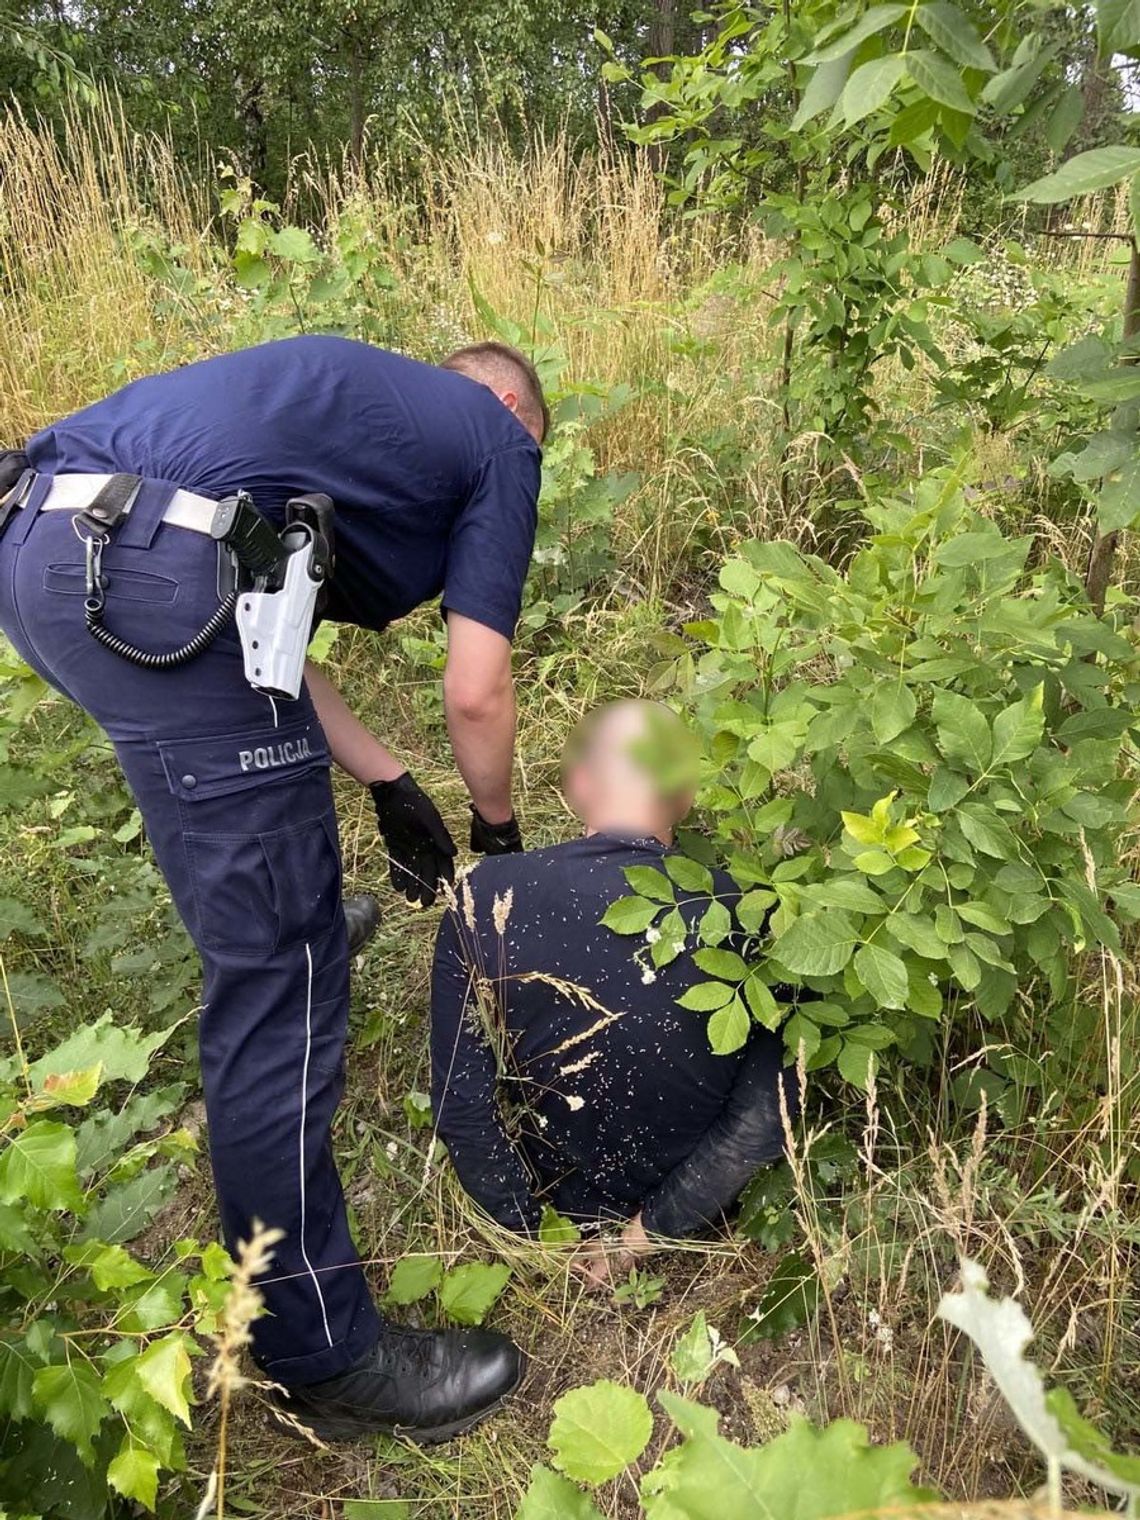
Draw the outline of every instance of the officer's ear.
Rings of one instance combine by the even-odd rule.
[[[517,415],[519,407],[519,397],[516,391],[510,390],[498,392],[497,393],[501,401],[511,413]]]

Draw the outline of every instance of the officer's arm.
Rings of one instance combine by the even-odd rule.
[[[343,769],[364,785],[370,785],[377,781],[392,781],[407,770],[365,726],[350,709],[336,688],[313,661],[306,661],[305,672],[306,683],[335,761]]]
[[[511,787],[516,719],[515,697],[511,671],[511,644],[504,635],[468,617],[448,611],[448,654],[443,683],[445,712],[456,763],[479,815],[490,824],[505,823],[512,815]]]

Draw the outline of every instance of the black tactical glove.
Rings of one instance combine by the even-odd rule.
[[[486,821],[472,803],[471,808],[472,816],[470,844],[473,851],[490,855],[520,852],[524,849],[520,828],[514,814],[505,823],[493,824]]]
[[[405,894],[408,901],[427,907],[434,903],[440,879],[453,883],[456,847],[442,818],[433,802],[407,772],[394,780],[373,782],[369,789],[375,802],[379,829],[390,856],[390,878],[393,889]]]

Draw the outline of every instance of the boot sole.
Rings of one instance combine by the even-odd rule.
[[[517,1391],[525,1377],[527,1362],[523,1358],[516,1381],[496,1401],[464,1419],[435,1427],[416,1427],[379,1423],[368,1423],[352,1418],[327,1418],[308,1420],[298,1413],[292,1416],[299,1424],[323,1441],[335,1443],[346,1443],[365,1440],[381,1435],[408,1441],[417,1446],[432,1446],[445,1443],[472,1429],[496,1413]],[[296,1436],[300,1433],[285,1420],[279,1418],[277,1410],[271,1409],[271,1416],[276,1424],[287,1433]]]

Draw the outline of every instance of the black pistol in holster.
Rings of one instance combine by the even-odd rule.
[[[287,502],[285,527],[280,533],[262,516],[247,493],[241,492],[218,503],[210,533],[228,551],[228,566],[219,568],[237,591],[235,618],[242,647],[246,678],[255,689],[275,697],[294,699],[300,695],[306,650],[310,640],[321,593],[326,593],[333,566],[332,522],[334,509],[331,499],[320,492],[297,497]]]

